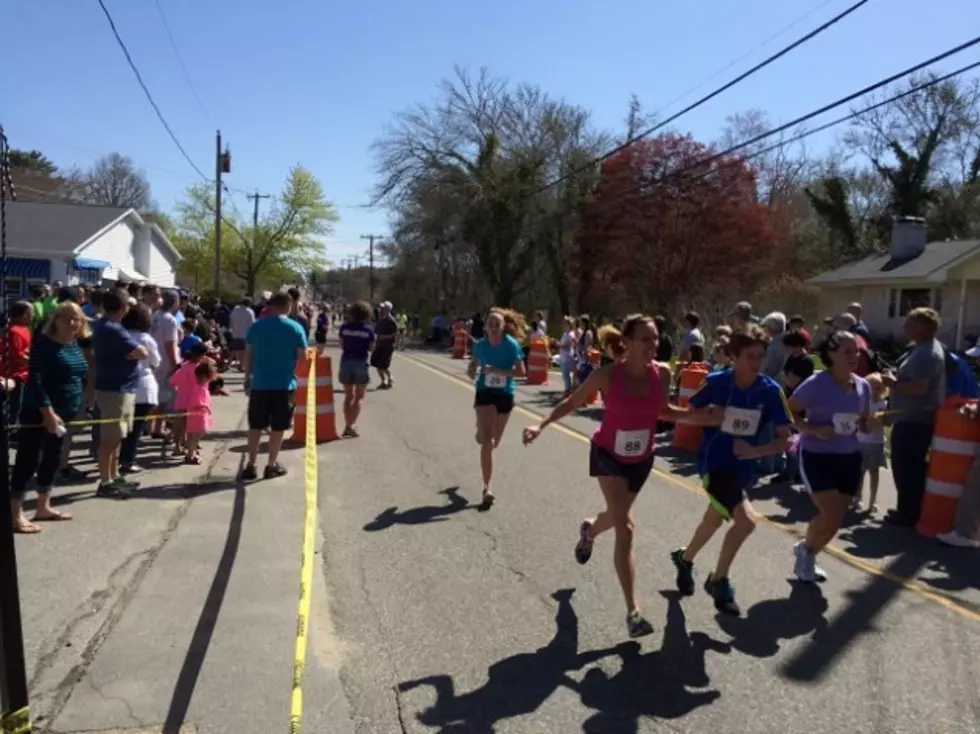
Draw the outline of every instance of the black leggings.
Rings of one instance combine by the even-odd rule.
[[[55,476],[60,466],[61,450],[64,436],[59,437],[49,432],[43,427],[32,426],[20,429],[15,462],[11,476],[10,491],[11,499],[23,499],[29,482],[36,475],[36,489],[39,494],[49,493],[52,488]]]

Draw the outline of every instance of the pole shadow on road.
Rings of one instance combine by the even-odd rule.
[[[379,513],[376,518],[363,526],[363,530],[367,532],[375,532],[387,529],[395,525],[419,525],[446,521],[450,516],[468,509],[479,509],[480,506],[472,505],[464,498],[459,495],[459,486],[452,486],[440,491],[439,494],[448,497],[448,504],[439,505],[421,506],[400,511],[397,506],[392,506]]]
[[[853,528],[838,539],[850,545],[845,548],[849,554],[865,559],[879,559],[903,556],[907,559],[903,564],[914,570],[911,575],[904,575],[903,578],[914,578],[941,591],[952,593],[965,591],[969,589],[980,589],[980,569],[975,552],[947,546],[933,539],[926,538],[907,528],[882,525]],[[920,571],[927,570],[936,574],[919,576]]]
[[[780,667],[780,674],[792,680],[809,683],[823,679],[856,639],[863,634],[875,632],[875,621],[888,604],[895,600],[902,590],[903,586],[884,576],[872,576],[862,590],[847,592],[848,600],[845,608],[836,615],[830,624],[825,625],[814,634],[805,646]],[[911,578],[923,567],[925,561],[909,555],[898,555],[884,571],[894,577]]]
[[[415,715],[420,722],[445,734],[456,733],[492,734],[495,723],[535,712],[561,687],[578,693],[584,706],[596,711],[583,725],[583,731],[593,734],[631,734],[638,731],[640,719],[647,717],[677,718],[718,699],[721,693],[707,688],[709,682],[705,667],[706,651],[728,652],[728,646],[700,633],[688,634],[679,595],[674,592],[662,592],[668,601],[668,612],[662,648],[643,654],[637,642],[626,642],[610,648],[579,653],[578,618],[570,602],[575,589],[563,589],[551,595],[558,603],[555,635],[547,645],[533,652],[514,655],[489,666],[487,683],[482,687],[463,694],[456,694],[453,677],[445,674],[399,683],[398,692],[403,693],[425,685],[433,688],[436,696],[435,704]],[[568,674],[612,656],[620,658],[620,670],[612,675],[597,667],[590,668],[579,683]],[[691,692],[689,688],[706,689]]]
[[[223,549],[216,568],[212,583],[202,608],[179,674],[173,692],[163,728],[164,732],[178,732],[185,722],[191,702],[215,629],[229,584],[240,543],[246,507],[246,486],[236,481],[233,505]],[[244,455],[235,476],[239,476],[244,464]]]

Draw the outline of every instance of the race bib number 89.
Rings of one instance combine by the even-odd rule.
[[[739,408],[730,406],[725,409],[723,421],[721,427],[722,432],[735,436],[744,437],[755,436],[758,431],[761,420],[761,410]]]
[[[504,376],[496,374],[485,374],[484,379],[485,387],[493,389],[502,389],[507,387],[508,382],[508,378]]]

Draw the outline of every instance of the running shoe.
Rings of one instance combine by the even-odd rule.
[[[578,563],[582,565],[586,564],[590,559],[593,551],[594,541],[590,534],[593,526],[593,522],[585,519],[580,526],[580,536],[574,550],[575,558]]]
[[[641,615],[639,611],[634,611],[627,616],[626,621],[629,638],[634,639],[646,636],[652,634],[654,630],[652,624]]]
[[[495,496],[492,491],[488,487],[484,487],[482,494],[482,505],[484,509],[489,509],[494,504],[495,500]]]
[[[287,469],[277,462],[275,464],[271,464],[265,467],[263,474],[263,479],[272,479],[281,477],[287,474]]]
[[[117,476],[113,481],[112,479],[114,485],[129,491],[137,490],[140,486],[140,482],[126,479],[121,476]]]
[[[240,478],[244,481],[256,480],[258,477],[257,471],[255,465],[250,463],[243,468]]]
[[[798,580],[807,583],[824,582],[827,578],[827,574],[821,567],[816,564],[815,557],[806,547],[803,541],[799,541],[794,547],[795,562],[794,565],[794,572]]]
[[[713,574],[709,574],[704,584],[704,590],[713,597],[716,610],[722,613],[732,616],[741,616],[741,610],[735,599],[734,588],[727,578],[715,580]]]
[[[799,581],[806,583],[812,583],[816,581],[811,564],[811,557],[802,540],[794,544],[794,574]]]
[[[690,596],[694,594],[695,590],[694,567],[693,562],[685,561],[683,557],[686,548],[680,548],[671,552],[670,558],[675,567],[677,572],[676,579],[676,585],[679,592],[685,596]]]
[[[96,496],[100,498],[115,499],[121,500],[128,499],[131,495],[131,490],[110,480],[108,481],[100,482],[96,491]]]

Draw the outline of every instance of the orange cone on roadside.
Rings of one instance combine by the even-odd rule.
[[[959,409],[964,405],[978,401],[953,397],[947,399],[942,408],[936,411],[935,425],[929,458],[929,467],[922,507],[916,529],[922,536],[933,537],[953,530],[959,501],[966,483],[967,474],[980,452],[980,424],[960,414]]]

